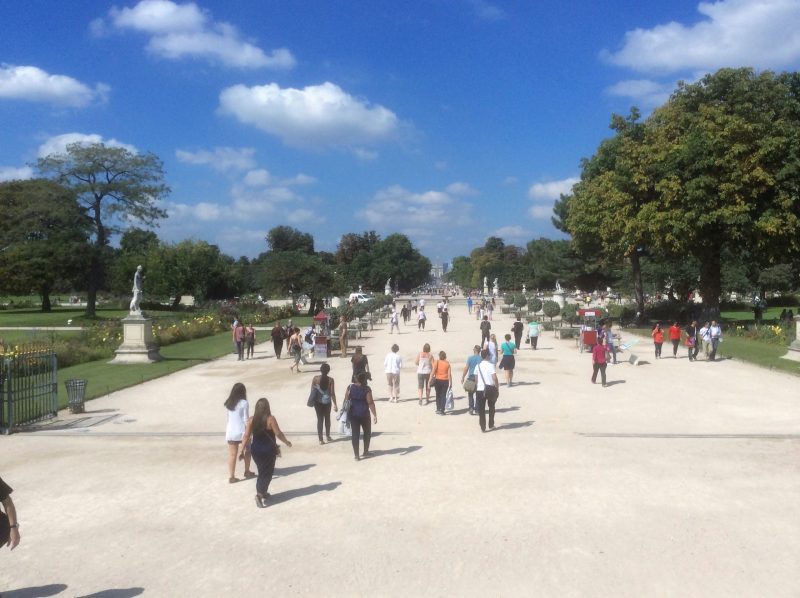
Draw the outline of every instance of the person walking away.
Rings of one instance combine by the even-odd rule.
[[[390,335],[396,329],[399,335],[400,332],[399,327],[399,316],[397,310],[393,309],[390,316]]]
[[[426,395],[425,406],[430,402],[430,376],[432,369],[433,356],[431,354],[431,349],[429,344],[425,343],[422,348],[422,352],[418,354],[414,361],[417,367],[419,405],[423,405],[422,399],[423,389]]]
[[[698,329],[696,320],[693,320],[690,325],[686,327],[686,342],[689,362],[695,361],[699,350]]]
[[[477,387],[475,369],[481,360],[480,354],[481,350],[481,346],[475,345],[473,348],[473,354],[467,358],[466,364],[462,373],[462,377],[461,381],[468,395],[469,415],[475,415],[475,391]],[[468,385],[464,383],[466,381],[471,383]]]
[[[245,328],[246,355],[246,359],[251,359],[254,355],[254,347],[256,340],[256,333],[255,329],[252,324],[248,324]]]
[[[489,340],[490,336],[491,324],[488,320],[488,316],[484,315],[480,324],[481,336],[481,340],[480,345],[483,347],[485,343]]]
[[[528,334],[530,341],[531,347],[534,351],[537,349],[539,334],[540,336],[540,325],[537,320],[533,320],[528,323]]]
[[[267,506],[269,495],[268,490],[273,476],[276,459],[281,455],[276,439],[280,440],[287,446],[291,448],[292,444],[282,432],[276,419],[271,413],[269,401],[265,398],[261,398],[256,402],[254,415],[248,422],[242,443],[242,452],[239,458],[243,460],[248,446],[258,471],[256,483],[256,492],[255,499],[258,507],[263,508]]]
[[[357,346],[351,361],[352,370],[351,383],[355,383],[359,374],[363,372],[367,375],[367,380],[371,380],[371,374],[369,370],[369,365],[367,356],[363,354],[363,347]]]
[[[487,304],[488,319],[493,321],[493,312],[495,308],[495,301],[493,297],[491,302]]]
[[[699,332],[700,339],[702,343],[703,351],[705,360],[708,360],[710,355],[711,349],[711,339],[710,326],[709,322],[706,322]]]
[[[339,324],[338,329],[340,344],[341,353],[340,357],[347,357],[348,330],[347,321],[346,317],[342,316]]]
[[[322,363],[320,367],[320,373],[313,378],[311,382],[311,392],[315,394],[315,399],[314,406],[317,418],[317,429],[319,444],[324,445],[322,432],[324,423],[325,431],[325,436],[328,442],[332,442],[332,438],[330,434],[331,420],[330,422],[331,406],[335,412],[339,412],[336,400],[335,386],[334,379],[329,377],[330,367],[329,363]]]
[[[481,361],[476,367],[476,372],[477,376],[476,381],[477,385],[476,390],[477,406],[479,418],[479,424],[482,432],[486,432],[486,408],[488,403],[489,411],[488,428],[492,430],[495,426],[495,404],[499,397],[499,385],[494,364],[489,359],[489,354],[488,350],[484,349],[480,353]]]
[[[286,342],[286,347],[285,347],[287,354],[289,351],[289,345],[291,337],[294,332],[294,328],[292,320],[290,319],[284,329],[284,338]]]
[[[710,361],[715,361],[716,355],[718,348],[720,342],[722,342],[722,331],[720,325],[716,321],[712,320],[711,325],[709,329],[709,333],[711,345],[711,352],[709,357]]]
[[[389,402],[397,403],[399,401],[400,379],[400,372],[402,368],[402,359],[399,355],[399,345],[393,344],[390,351],[386,356],[384,362],[384,368],[389,388]]]
[[[473,301],[471,295],[467,297],[466,303],[468,310],[468,314],[472,314],[473,305]]]
[[[430,376],[430,382],[434,387],[436,398],[436,414],[441,415],[445,415],[445,409],[447,390],[452,387],[452,373],[450,364],[446,359],[446,352],[440,351],[438,355],[439,359],[434,362]]]
[[[404,304],[401,309],[401,316],[405,325],[407,324],[409,315],[407,305]]]
[[[677,321],[675,321],[668,331],[669,337],[673,347],[673,359],[677,358],[678,348],[680,344],[681,334],[681,329]]]
[[[9,546],[12,551],[19,545],[21,539],[19,531],[19,523],[15,506],[11,496],[13,489],[9,486],[0,477],[0,502],[3,506],[3,510],[0,514],[0,546]]]
[[[441,316],[441,323],[443,332],[447,332],[447,328],[449,320],[449,311],[446,307],[442,309]]]
[[[224,404],[226,411],[226,441],[228,445],[228,463],[229,483],[240,481],[235,476],[235,470],[238,453],[249,417],[249,404],[246,398],[246,389],[243,383],[237,382],[233,386]],[[251,456],[248,450],[243,450],[244,460],[244,478],[256,477],[254,473],[250,471]]]
[[[245,337],[245,330],[244,326],[241,322],[237,322],[237,324],[233,332],[233,339],[236,346],[238,357],[238,361],[244,361]]]
[[[488,341],[487,340],[483,347],[489,351],[490,359],[493,365],[497,366],[498,356],[498,348],[496,336],[493,334],[491,334]]]
[[[290,371],[294,370],[298,373],[300,373],[299,367],[302,356],[302,342],[299,328],[295,327],[289,341],[289,355],[294,359],[294,363],[290,367]]]
[[[270,336],[272,340],[275,353],[277,359],[280,359],[281,357],[283,346],[285,332],[282,326],[280,321],[277,321],[270,333]]]
[[[592,383],[595,385],[598,371],[601,373],[601,379],[603,388],[607,386],[606,376],[607,360],[608,347],[605,343],[605,339],[601,339],[592,347],[592,357],[593,373],[591,379]]]
[[[514,356],[517,351],[517,347],[516,343],[511,343],[511,334],[505,334],[505,341],[501,346],[502,357],[498,368],[505,370],[507,386],[511,388],[513,380],[513,373],[515,366],[515,358]]]
[[[517,350],[521,348],[521,342],[524,329],[524,325],[521,321],[521,316],[518,315],[512,327],[512,330],[514,337]]]
[[[348,386],[345,397],[345,401],[349,398],[351,406],[349,416],[352,432],[352,444],[355,460],[359,461],[361,457],[368,457],[371,435],[371,424],[377,424],[377,415],[371,389],[367,384],[366,372],[360,372],[355,383]],[[364,433],[363,452],[359,457],[359,443],[362,428]],[[372,421],[370,421],[370,411],[372,415]]]
[[[418,322],[418,330],[424,330],[425,328],[426,314],[424,310],[424,306],[420,306],[417,316]]]
[[[655,350],[655,358],[660,359],[661,357],[662,347],[664,339],[664,335],[660,323],[657,323],[650,334],[653,338]]]

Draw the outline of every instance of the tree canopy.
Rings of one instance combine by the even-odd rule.
[[[75,143],[67,146],[64,153],[51,154],[38,160],[37,167],[40,172],[71,188],[91,219],[94,249],[89,256],[88,280],[87,315],[95,316],[97,292],[103,283],[106,268],[104,256],[111,235],[119,230],[124,222],[132,221],[150,225],[156,224],[158,219],[166,217],[166,213],[156,203],[170,192],[164,181],[162,161],[152,153],[140,154],[123,147],[110,146],[100,143],[91,144]]]

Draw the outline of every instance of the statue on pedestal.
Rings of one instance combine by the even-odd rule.
[[[134,275],[132,293],[133,291],[133,296],[129,306],[130,314],[141,314],[141,310],[140,306],[143,293],[143,281],[142,273],[143,267],[139,264]]]
[[[496,298],[498,295],[499,289],[498,284],[498,280],[496,277],[493,282],[493,294]]]
[[[483,283],[483,293],[485,295],[483,296],[488,295],[488,277],[484,276]]]
[[[392,277],[388,278],[385,285],[385,290],[384,288],[385,295],[391,295],[391,278]]]

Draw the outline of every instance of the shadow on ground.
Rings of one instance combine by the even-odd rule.
[[[609,381],[607,382],[607,386],[611,386],[619,384],[623,384],[626,383],[626,380],[612,380],[614,381]]]
[[[495,427],[493,431],[507,430],[523,428],[532,426],[536,422],[532,420],[522,422],[513,422],[500,425]]]
[[[65,584],[49,584],[49,585],[16,589],[17,590],[9,590],[1,592],[4,598],[44,598],[56,595],[66,590],[68,586]]]
[[[370,450],[369,455],[372,457],[376,457],[390,455],[399,455],[403,456],[417,451],[421,449],[422,447],[418,445],[413,446],[405,447],[399,447],[391,449],[383,450]]]
[[[316,484],[309,486],[286,491],[271,495],[268,502],[270,507],[293,499],[311,495],[325,491],[332,491],[342,484],[339,482],[331,482],[326,484]]]
[[[144,593],[144,588],[138,587],[133,588],[115,589],[110,589],[86,595],[81,596],[78,598],[132,598],[140,595]]]
[[[274,477],[286,477],[293,474],[302,472],[308,470],[317,464],[309,463],[311,464],[300,465],[282,468],[276,468],[274,472]]]

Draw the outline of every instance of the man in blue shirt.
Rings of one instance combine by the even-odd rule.
[[[481,360],[480,354],[481,348],[476,344],[473,349],[473,354],[468,358],[464,369],[462,373],[462,386],[465,382],[465,378],[473,383],[464,387],[468,391],[469,411],[470,415],[475,415],[475,400],[476,378],[475,369]]]

